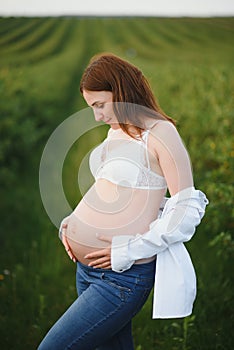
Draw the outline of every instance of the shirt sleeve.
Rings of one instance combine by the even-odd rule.
[[[200,223],[205,213],[206,204],[210,203],[203,192],[192,187],[190,187],[179,192],[167,200],[161,217],[152,222],[149,227],[149,231],[143,234],[114,236],[112,242],[111,260],[112,264],[112,270],[118,272],[122,272],[130,268],[134,263],[137,260],[151,257],[165,250],[171,245],[175,243],[189,241],[195,233],[196,228]]]

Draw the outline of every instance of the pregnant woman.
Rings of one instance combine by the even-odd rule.
[[[94,57],[86,69],[81,79],[80,90],[86,102],[93,110],[96,121],[102,121],[110,126],[106,138],[90,155],[90,169],[95,179],[94,183],[77,206],[71,215],[63,220],[60,230],[60,237],[70,258],[77,262],[77,286],[78,298],[52,327],[39,346],[40,350],[78,349],[83,350],[134,350],[131,328],[131,320],[145,303],[154,285],[153,318],[183,317],[191,314],[196,292],[196,276],[188,253],[183,244],[192,237],[204,214],[208,201],[202,192],[194,188],[190,160],[173,121],[159,108],[148,82],[140,70],[128,62],[112,54],[103,54]],[[171,197],[166,200],[165,195],[168,188]]]

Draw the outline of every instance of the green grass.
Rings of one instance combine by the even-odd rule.
[[[38,178],[41,155],[47,139],[58,125],[72,114],[86,107],[79,93],[79,82],[83,71],[93,54],[104,51],[115,53],[139,66],[148,78],[161,106],[165,112],[177,120],[178,129],[189,151],[194,171],[195,185],[206,193],[210,201],[206,214],[193,240],[187,244],[197,272],[198,282],[198,292],[193,315],[185,319],[151,320],[152,302],[151,296],[141,311],[135,318],[133,333],[137,350],[227,350],[233,348],[233,279],[231,269],[234,249],[231,234],[233,230],[233,146],[232,142],[233,128],[233,42],[234,18],[181,18],[177,19],[161,18],[0,18],[0,103],[1,107],[0,126],[0,159],[1,171],[0,208],[2,216],[0,240],[1,245],[0,286],[1,305],[0,326],[0,347],[7,350],[11,349],[20,350],[35,349],[45,333],[76,297],[75,284],[75,266],[67,257],[57,237],[57,231],[48,218],[40,198]],[[100,127],[87,133],[86,137],[81,137],[71,148],[64,163],[63,184],[69,202],[73,208],[81,197],[77,182],[77,173],[80,163],[87,152],[105,137],[106,127]]]

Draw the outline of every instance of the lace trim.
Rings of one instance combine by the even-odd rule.
[[[158,188],[165,188],[167,187],[166,182],[164,178],[160,176],[155,173],[153,173],[147,169],[149,171],[143,170],[141,170],[138,175],[136,183],[137,188],[138,187],[146,187],[153,188],[151,187]]]

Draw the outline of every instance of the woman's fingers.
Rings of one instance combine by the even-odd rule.
[[[65,235],[63,235],[62,238],[62,242],[65,248],[67,253],[72,261],[75,262],[76,262],[76,258],[73,254],[68,243]]]
[[[111,269],[112,268],[110,263],[105,263],[107,264],[102,264],[93,266],[93,268],[94,268],[97,269],[95,268],[107,269]]]
[[[90,261],[89,266],[91,266],[95,268],[111,268],[111,247],[109,247],[104,249],[98,250],[89,254],[88,254],[83,258],[90,259],[96,259],[91,262]],[[66,250],[66,251],[70,258],[73,262],[77,261],[71,250],[66,238],[66,234],[62,234],[62,242]],[[97,238],[100,240],[110,243],[112,242],[112,238],[108,236],[97,234]],[[62,229],[66,229],[68,225],[64,223],[62,226]]]
[[[110,260],[104,261],[103,259],[99,259],[99,260],[94,261],[88,264],[88,266],[90,266],[94,268],[100,268],[111,269],[111,262]]]
[[[89,263],[89,266],[95,266],[103,264],[105,265],[106,264],[110,264],[110,257],[102,257],[102,258],[94,260]]]
[[[111,268],[111,248],[104,248],[106,249],[99,250],[86,255],[84,258],[89,259],[96,259],[92,261],[87,265],[94,267],[95,268]]]
[[[111,248],[106,248],[104,249],[98,250],[93,252],[86,255],[85,256],[84,258],[89,259],[104,257],[108,256],[109,258],[111,253]]]
[[[65,247],[66,250],[68,251],[70,249],[65,235],[63,235],[62,238],[62,242]]]
[[[100,233],[96,233],[96,237],[100,240],[110,243],[112,243],[112,237],[107,236],[99,234]]]

